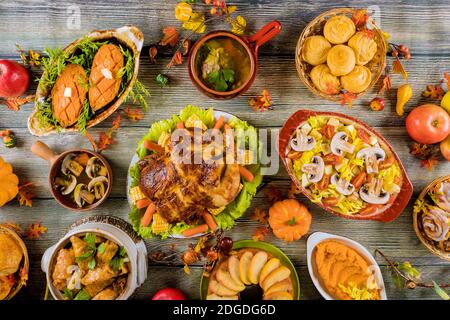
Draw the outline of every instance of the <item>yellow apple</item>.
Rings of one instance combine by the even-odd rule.
[[[440,150],[444,158],[448,161],[450,161],[450,134],[447,138],[440,143]]]
[[[441,107],[445,109],[449,114],[450,112],[450,91],[448,91],[444,96],[441,101]]]

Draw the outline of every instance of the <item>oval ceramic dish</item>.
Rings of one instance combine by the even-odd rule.
[[[138,75],[140,54],[143,46],[144,37],[141,31],[136,26],[125,26],[117,29],[107,30],[96,30],[76,40],[64,48],[64,52],[69,55],[74,53],[77,48],[77,44],[81,42],[86,37],[94,41],[113,40],[128,47],[133,53],[134,62],[133,75],[126,88],[123,93],[102,109],[90,119],[86,125],[86,128],[90,128],[98,124],[107,118],[119,108],[131,91]],[[40,124],[37,115],[38,103],[42,103],[49,93],[43,90],[38,86],[36,93],[35,104],[35,108],[28,119],[28,127],[30,132],[36,136],[44,136],[57,133],[79,132],[78,128],[74,125],[64,128],[57,128],[50,126],[43,128]]]
[[[50,292],[55,300],[65,300],[62,294],[53,286],[51,278],[57,255],[60,249],[64,248],[70,240],[70,237],[74,235],[84,235],[88,233],[98,234],[107,239],[125,248],[128,256],[131,270],[128,276],[128,280],[125,288],[121,295],[115,300],[125,300],[129,298],[137,288],[143,284],[147,276],[147,250],[145,244],[132,229],[131,225],[122,219],[110,216],[92,216],[94,217],[84,218],[73,224],[67,234],[54,245],[49,248],[44,252],[41,263],[41,269],[46,275],[47,282]]]
[[[266,251],[272,255],[280,260],[281,264],[289,268],[291,272],[291,278],[294,289],[293,296],[294,300],[300,300],[300,284],[298,275],[296,270],[290,259],[279,249],[273,245],[266,242],[249,240],[242,240],[234,242],[232,250],[237,250],[247,248],[251,248],[260,249]],[[202,275],[200,286],[200,296],[202,300],[206,300],[208,289],[209,278]]]
[[[355,250],[364,257],[367,262],[369,262],[374,269],[375,280],[380,290],[380,296],[381,300],[387,300],[386,290],[380,268],[374,258],[368,250],[356,241],[343,237],[321,232],[315,232],[307,239],[307,263],[310,276],[316,288],[325,300],[335,300],[323,287],[317,274],[317,270],[314,259],[312,257],[315,247],[320,243],[327,240],[336,240]]]
[[[417,236],[424,246],[431,252],[441,258],[445,260],[450,261],[450,253],[445,251],[437,246],[437,242],[436,242],[425,236],[422,224],[419,220],[421,218],[422,212],[417,212],[415,209],[413,212],[413,225]],[[437,184],[446,181],[450,181],[450,175],[446,176],[440,177],[434,180],[422,190],[417,200],[416,199],[416,204],[424,200],[429,192],[434,189]]]
[[[378,133],[362,122],[354,118],[339,113],[329,112],[317,112],[309,110],[299,110],[290,117],[286,122],[280,132],[279,139],[279,147],[278,151],[281,158],[291,179],[305,196],[312,200],[309,192],[305,189],[292,171],[290,166],[287,161],[286,152],[290,141],[295,131],[298,127],[312,116],[326,116],[335,118],[346,124],[353,124],[356,128],[360,127],[376,136],[379,142],[384,145],[396,159],[402,174],[403,179],[400,192],[397,195],[393,204],[380,213],[361,215],[358,214],[350,215],[343,214],[332,209],[332,208],[321,203],[317,203],[320,207],[329,212],[345,218],[359,220],[374,220],[384,222],[389,222],[394,220],[400,215],[407,205],[413,193],[413,186],[398,156],[390,144]]]

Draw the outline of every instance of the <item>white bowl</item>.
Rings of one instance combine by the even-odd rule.
[[[143,284],[147,276],[147,250],[145,244],[137,235],[133,230],[131,225],[122,219],[110,216],[93,216],[81,220],[75,223],[64,237],[56,244],[46,250],[41,261],[41,268],[46,274],[46,278],[49,289],[52,295],[55,300],[64,300],[62,294],[53,286],[51,277],[54,265],[56,262],[57,253],[70,241],[70,237],[74,235],[83,235],[87,233],[95,233],[122,246],[126,249],[130,262],[131,270],[128,276],[126,288],[116,300],[125,300],[129,298],[137,288]]]
[[[317,269],[313,255],[315,247],[320,243],[326,240],[336,240],[343,243],[349,247],[355,250],[369,262],[374,271],[375,280],[380,290],[380,296],[381,300],[387,300],[387,297],[384,283],[381,271],[376,261],[372,255],[367,249],[357,242],[353,240],[341,236],[320,232],[315,232],[307,239],[307,261],[309,274],[316,288],[325,300],[337,300],[329,294],[321,284],[317,273]]]

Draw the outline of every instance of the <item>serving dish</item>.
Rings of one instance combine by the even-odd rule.
[[[50,168],[48,178],[49,187],[54,198],[61,206],[70,210],[83,212],[92,210],[103,203],[107,198],[111,192],[113,179],[112,170],[108,162],[103,156],[96,152],[84,149],[76,149],[68,150],[60,154],[57,154],[41,141],[36,141],[31,148],[32,153],[49,162]],[[78,186],[85,183],[84,187],[89,187],[90,182],[95,182],[93,179],[103,179],[100,183],[102,188],[100,196],[94,198],[93,202],[89,203],[83,199],[79,200],[81,207],[75,200],[75,196],[78,190]],[[64,166],[69,167],[72,161],[77,162],[76,157],[80,154],[85,154],[89,155],[89,159],[99,161],[98,163],[88,161],[87,165],[81,164],[77,164],[80,168],[81,172],[76,178],[71,169],[66,170],[67,175],[62,172]],[[73,189],[66,192],[58,185],[57,180],[62,176],[64,180],[66,176],[74,179]],[[91,179],[86,175],[89,167],[98,167],[100,166],[104,172],[94,173],[92,169],[90,175],[95,178],[88,181],[77,181],[78,176]],[[90,189],[88,188],[88,192],[95,195],[96,189],[95,185]]]
[[[83,218],[72,225],[67,233],[54,245],[50,247],[44,252],[41,263],[42,270],[46,275],[47,282],[50,292],[55,300],[66,300],[67,298],[54,286],[52,276],[57,260],[57,255],[60,250],[68,247],[71,236],[83,237],[87,234],[92,234],[99,236],[103,239],[109,240],[124,248],[128,258],[129,270],[126,283],[123,290],[116,300],[125,300],[129,298],[137,288],[143,284],[147,276],[147,250],[145,244],[133,230],[130,224],[120,218],[109,216],[91,216],[93,217]]]
[[[300,300],[300,285],[298,275],[295,268],[289,258],[278,248],[266,242],[249,240],[235,241],[230,255],[235,255],[241,250],[250,250],[256,253],[262,251],[267,253],[269,258],[267,259],[269,262],[271,257],[279,260],[279,266],[283,266],[290,270],[289,278],[292,286],[290,290],[292,295],[291,300]],[[258,284],[254,284],[245,287],[247,288],[238,294],[241,300],[257,300],[262,298],[262,293],[260,292],[261,288]],[[206,300],[208,295],[208,289],[213,272],[210,276],[202,275],[200,286],[200,296],[202,300]],[[221,260],[216,265],[216,269],[220,266]],[[264,268],[263,266],[259,274],[263,273]],[[256,279],[258,280],[259,276],[255,275]],[[281,300],[290,300],[286,298]],[[274,272],[277,269],[273,269]]]
[[[23,241],[17,233],[5,224],[0,224],[0,234],[6,236],[16,244],[21,251],[22,257],[16,260],[18,262],[13,266],[18,269],[11,272],[2,269],[6,266],[1,265],[0,280],[0,300],[9,300],[17,295],[28,279],[29,265],[29,258],[27,249]],[[12,248],[8,246],[8,253],[2,252],[1,254],[2,258],[0,263],[7,263],[9,268],[13,267],[11,264],[13,257],[13,252]],[[3,286],[3,281],[13,281],[12,287]],[[3,292],[3,290],[7,290],[7,292]]]
[[[62,50],[48,50],[51,56],[44,65],[47,69],[42,75],[36,92],[35,107],[28,119],[28,129],[34,136],[44,136],[57,133],[82,132],[87,128],[95,126],[110,116],[125,100],[133,89],[138,74],[140,53],[142,49],[144,38],[142,33],[136,26],[124,26],[117,29],[105,30],[96,30],[74,41]],[[112,61],[98,59],[94,67],[92,62],[96,61],[97,54],[106,44],[111,46],[111,54],[122,56],[122,64],[117,65]],[[114,85],[116,92],[111,94],[108,87],[103,93],[96,92],[97,88],[101,88],[103,82],[107,87],[106,81],[117,81]],[[75,82],[68,79],[71,74],[78,75],[78,80]],[[61,110],[61,116],[56,117],[55,108],[56,104]],[[83,92],[89,99],[82,96],[79,92]],[[96,52],[91,52],[94,45]],[[55,101],[54,97],[58,97],[59,102]],[[108,94],[114,95],[107,99]],[[83,61],[89,58],[93,61]],[[96,73],[91,72],[95,67]],[[64,72],[64,79],[60,77]],[[105,51],[104,56],[108,56]],[[121,68],[117,70],[116,66]]]
[[[450,221],[450,206],[447,205],[450,203],[450,174],[434,180],[423,189],[415,203],[413,213],[413,226],[418,238],[429,251],[441,258],[450,262],[450,235],[449,231]],[[446,200],[443,200],[445,196]]]
[[[307,243],[307,261],[309,274],[316,288],[325,300],[336,300],[325,288],[321,281],[319,276],[315,259],[313,256],[315,252],[315,248],[321,243],[328,241],[337,241],[354,250],[366,260],[370,266],[370,271],[373,275],[373,279],[379,290],[379,296],[381,300],[387,300],[386,290],[380,268],[374,258],[368,250],[356,241],[340,236],[322,232],[316,232],[309,236]]]
[[[230,99],[240,95],[247,91],[253,83],[256,77],[258,66],[258,53],[259,47],[263,45],[278,34],[281,30],[281,23],[277,21],[272,21],[267,24],[252,36],[240,36],[228,31],[215,31],[207,34],[200,38],[191,48],[188,60],[188,67],[190,78],[199,91],[208,96],[215,99]],[[241,80],[242,83],[237,87],[229,91],[219,91],[209,87],[200,76],[201,72],[198,61],[198,57],[202,47],[209,41],[218,39],[227,39],[233,42],[235,46],[242,50],[249,57],[249,69],[248,76]]]
[[[359,9],[353,8],[335,8],[321,14],[312,20],[303,30],[298,40],[296,48],[296,66],[299,77],[308,89],[315,95],[328,100],[337,101],[341,99],[342,87],[338,78],[336,86],[328,84],[325,90],[320,90],[313,81],[311,76],[311,72],[314,66],[306,61],[304,55],[304,50],[308,37],[315,36],[322,36],[324,33],[324,27],[329,19],[336,19],[340,17],[348,18],[349,24],[354,24],[351,21],[352,15]],[[357,90],[353,93],[356,98],[361,96],[372,88],[377,82],[383,73],[386,62],[386,44],[382,32],[375,23],[372,17],[369,17],[367,24],[359,28],[353,25],[353,30],[352,35],[359,32],[370,32],[370,37],[377,47],[373,57],[368,62],[364,61],[358,70],[370,71],[370,83],[364,86],[363,90]],[[330,48],[334,48],[344,46],[347,50],[348,38],[343,42],[331,43]],[[328,90],[331,86],[334,90]],[[324,62],[320,61],[317,66]],[[350,87],[350,83],[355,81],[348,81]],[[346,51],[342,49],[341,53]]]
[[[216,226],[227,230],[233,226],[236,219],[243,215],[250,205],[252,199],[262,181],[258,159],[255,153],[259,142],[257,136],[256,129],[245,122],[227,113],[210,109],[203,109],[188,105],[176,115],[169,119],[153,123],[148,132],[141,140],[130,164],[127,181],[128,199],[131,209],[129,217],[137,233],[145,238],[157,235],[162,238],[171,237],[196,237],[202,235]],[[224,176],[231,179],[215,179],[214,171],[222,166],[215,167],[217,162],[205,165],[204,160],[201,165],[193,164],[186,168],[182,158],[180,163],[175,163],[173,159],[169,162],[178,166],[173,170],[164,166],[159,168],[160,160],[172,155],[172,132],[187,132],[195,138],[194,123],[202,127],[201,134],[206,136],[215,130],[215,126],[219,124],[227,130],[223,134],[223,138],[228,135],[229,130],[248,134],[250,138],[246,141],[239,139],[237,135],[226,141],[233,141],[232,148],[234,155],[231,165],[225,157]],[[176,190],[169,190],[164,193],[157,193],[152,190],[154,183],[158,185],[157,191],[163,188],[183,188],[189,194],[199,194],[192,199],[195,206],[186,211],[184,204],[191,200],[182,196],[177,196],[176,210],[170,210],[170,216],[160,211],[161,205],[167,203],[172,206],[172,199],[166,199],[167,195],[177,194]],[[251,175],[251,182],[241,178],[238,189],[235,191],[236,173],[235,166],[239,166],[239,173],[242,177],[242,169]],[[153,201],[156,205],[152,209],[155,213],[156,220],[150,215],[150,223],[146,227],[141,223]],[[226,201],[218,208],[214,201],[206,205],[201,202],[217,194]],[[163,185],[172,176],[171,172],[190,179],[182,179]],[[222,192],[216,193],[217,188],[227,181],[233,181],[232,185]],[[189,223],[183,212],[187,212],[194,220]],[[210,165],[212,166],[210,173],[196,171],[202,171]],[[204,189],[204,182],[212,181],[208,189]],[[141,209],[137,201],[142,201],[147,202]],[[230,151],[230,143],[225,141],[223,145]],[[159,151],[151,151],[145,146],[147,143],[151,148],[155,148]],[[193,209],[202,211],[200,219]],[[193,234],[188,234],[197,227],[201,228]],[[141,179],[141,174],[145,171],[146,179]],[[181,131],[176,130],[178,124],[182,126]],[[217,129],[220,134],[222,129]],[[159,171],[162,175],[155,174]],[[206,144],[201,147],[207,148]]]
[[[299,110],[288,119],[280,132],[279,139],[279,154],[292,180],[303,194],[322,208],[329,212],[345,218],[360,220],[374,220],[384,222],[394,221],[402,212],[412,196],[413,188],[406,172],[399,158],[391,146],[382,136],[362,122],[354,118],[342,114],[330,112],[316,112],[309,110]],[[319,150],[302,152],[298,152],[301,161],[303,156],[314,156],[311,163],[318,168],[323,165],[322,176],[318,175],[319,181],[313,183],[313,178],[306,179],[309,184],[305,185],[303,177],[299,175],[305,168],[297,168],[297,175],[293,167],[300,161],[292,160],[290,152],[293,139],[297,139],[297,134],[300,129],[301,136],[304,135],[301,127],[306,124],[310,126],[311,119],[319,119],[319,126],[331,125],[337,119],[340,127],[332,130],[330,139],[324,138],[324,145],[318,144]],[[348,177],[341,171],[337,171],[337,163],[332,165],[331,171],[327,172],[329,166],[325,157],[329,153],[335,160],[334,155],[337,151],[343,155],[338,158],[347,165],[340,167],[344,169],[349,168]],[[321,199],[327,199],[319,187],[326,177],[330,181],[326,182],[326,192],[330,191],[328,187],[334,185],[336,192],[329,193],[338,197],[337,203],[327,203]],[[392,192],[388,192],[380,187],[385,188],[385,181],[389,172],[381,172],[384,161],[396,170],[392,175]],[[362,173],[364,165],[367,173],[364,177],[364,184],[354,181],[356,177],[354,171],[358,168]],[[348,141],[353,139],[351,135],[355,135],[355,142],[358,137],[358,147],[353,146],[351,152],[344,152]],[[351,201],[352,209],[336,207],[341,206],[342,194],[348,201],[350,196],[356,198]],[[315,156],[324,155],[322,160],[315,164]],[[370,186],[374,180],[379,185],[375,189]],[[374,176],[379,178],[369,181],[369,177]],[[318,139],[326,136],[319,133]],[[371,154],[367,157],[368,153],[363,150],[369,150]],[[347,135],[339,131],[348,131]],[[350,156],[347,162],[342,161]],[[396,181],[395,175],[401,180]],[[311,140],[316,145],[315,138]],[[315,129],[309,132],[319,131]],[[349,177],[353,177],[350,183]],[[356,152],[357,148],[361,150]],[[312,188],[316,188],[315,192]]]

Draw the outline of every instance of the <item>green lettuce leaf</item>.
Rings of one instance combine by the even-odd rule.
[[[214,112],[212,108],[207,109],[203,109],[195,106],[189,105],[187,105],[180,113],[180,119],[184,122],[190,117],[194,114],[198,116],[203,123],[209,128],[213,127],[216,121],[214,116]]]

